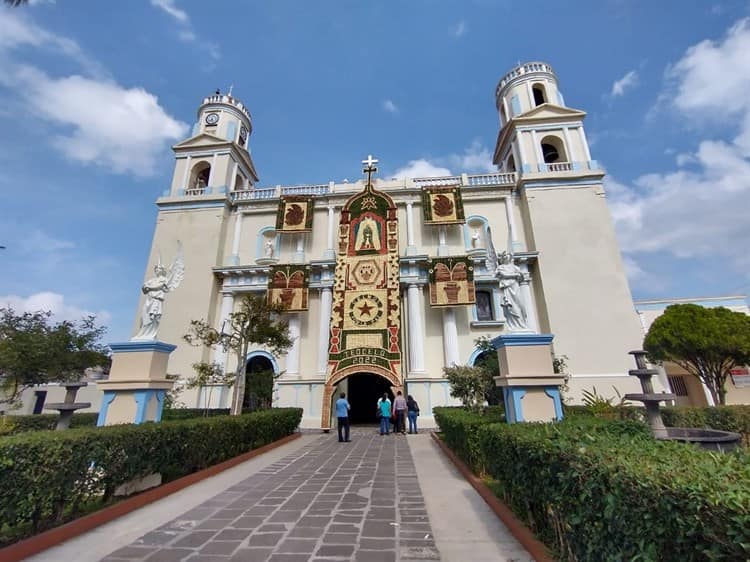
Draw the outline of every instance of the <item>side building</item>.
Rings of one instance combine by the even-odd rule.
[[[250,148],[252,121],[248,110],[235,96],[216,94],[202,100],[192,136],[174,147],[176,161],[171,187],[157,202],[159,212],[146,274],[149,278],[160,252],[169,255],[182,243],[186,273],[182,286],[167,298],[158,339],[179,345],[169,361],[169,373],[185,378],[193,376],[192,363],[213,360],[234,371],[234,357],[181,343],[191,320],[204,318],[219,330],[244,293],[271,293],[289,305],[288,320],[295,344],[284,357],[273,357],[264,349],[251,349],[245,360],[248,370],[272,370],[276,375],[273,404],[304,407],[303,426],[326,427],[330,422],[330,398],[337,389],[348,390],[356,420],[369,421],[377,394],[401,387],[417,399],[429,424],[432,407],[454,403],[442,371],[445,365],[474,363],[480,355],[474,340],[509,333],[552,334],[555,355],[567,357],[571,397],[575,402],[584,388],[638,390],[638,383],[626,375],[632,361],[626,352],[641,346],[642,333],[628,287],[602,183],[604,172],[591,157],[583,126],[585,112],[566,107],[553,69],[546,63],[524,63],[500,79],[495,95],[500,125],[494,155],[497,173],[389,180],[376,177],[372,158],[365,162],[369,177],[350,183],[260,187]],[[229,405],[231,390],[218,387],[184,391],[179,399],[188,407]]]

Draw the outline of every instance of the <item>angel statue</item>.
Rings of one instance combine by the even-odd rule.
[[[167,294],[179,286],[184,276],[184,263],[181,243],[178,241],[177,250],[172,264],[168,269],[162,264],[160,254],[154,269],[154,277],[146,281],[142,288],[142,292],[146,295],[141,315],[141,325],[139,330],[132,340],[154,340],[158,331],[163,309],[163,303]]]
[[[501,295],[501,304],[503,308],[507,328],[512,331],[528,330],[528,324],[527,313],[520,285],[524,277],[522,270],[514,263],[512,254],[505,251],[501,253],[499,261],[492,239],[491,233],[488,227],[487,236],[488,240],[487,247],[487,270],[494,273],[499,280]]]

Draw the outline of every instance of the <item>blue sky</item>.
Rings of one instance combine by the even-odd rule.
[[[94,312],[110,327],[108,340],[129,338],[156,217],[155,199],[169,186],[173,164],[169,146],[187,136],[203,96],[231,85],[253,114],[252,153],[263,185],[337,181],[360,176],[360,159],[370,152],[380,158],[382,175],[476,172],[488,169],[498,125],[493,96],[497,80],[520,61],[543,60],[554,66],[567,104],[587,112],[586,128],[593,156],[608,168],[607,191],[635,298],[720,295],[748,291],[750,230],[750,24],[750,2],[660,2],[609,0],[574,3],[463,1],[358,2],[138,0],[124,2],[36,0],[24,8],[0,8],[0,243],[0,302],[19,308],[52,308],[61,318]]]

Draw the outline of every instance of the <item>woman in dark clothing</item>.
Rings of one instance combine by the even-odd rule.
[[[407,412],[409,424],[409,433],[412,434],[412,433],[417,434],[417,417],[419,414],[419,408],[418,404],[411,395],[407,395]]]

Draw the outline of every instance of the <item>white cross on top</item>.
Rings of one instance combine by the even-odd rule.
[[[362,161],[363,166],[365,164],[367,169],[371,169],[375,167],[373,166],[378,163],[378,159],[373,158],[373,156],[369,154],[367,159]]]

